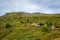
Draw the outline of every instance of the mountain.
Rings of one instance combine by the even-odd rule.
[[[20,12],[12,12],[10,13],[6,13],[5,15],[1,16],[0,17],[0,40],[59,40],[60,38],[60,14],[47,14],[36,12],[32,13]],[[33,24],[35,25],[30,25]],[[38,25],[40,26],[35,26]]]

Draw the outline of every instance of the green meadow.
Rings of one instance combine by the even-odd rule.
[[[19,12],[10,12],[12,13],[7,13],[4,15],[0,16],[0,40],[60,40],[60,14],[47,14],[35,12],[33,13]],[[33,24],[35,25],[32,25]]]

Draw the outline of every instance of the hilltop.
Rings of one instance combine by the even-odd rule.
[[[32,13],[20,12],[13,12],[9,13],[4,14],[6,15],[0,16],[0,40],[60,40],[60,14],[47,14],[36,12]],[[36,26],[36,24],[38,25],[40,26]],[[33,24],[35,25],[30,25]]]

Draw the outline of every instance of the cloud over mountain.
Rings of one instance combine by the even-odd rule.
[[[20,11],[31,12],[37,12],[50,13],[60,13],[59,9],[60,11],[60,0],[0,0],[0,15],[1,15],[7,12],[13,12],[11,11],[15,12],[18,11],[16,12]]]

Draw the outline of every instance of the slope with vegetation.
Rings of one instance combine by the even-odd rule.
[[[9,13],[4,14],[6,15],[0,16],[0,40],[59,40],[60,38],[60,14],[43,14],[45,13],[41,14],[43,13],[38,13],[38,12],[30,14],[31,13],[21,12],[13,12]],[[32,23],[36,23],[35,22],[39,24],[37,25],[41,25],[39,26],[31,25]]]

